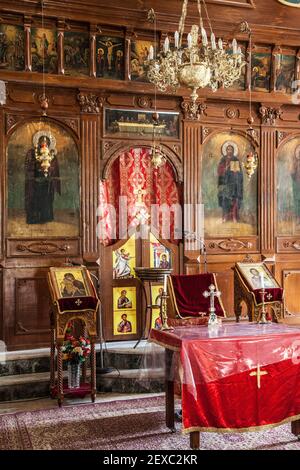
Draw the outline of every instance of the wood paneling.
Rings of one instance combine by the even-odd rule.
[[[3,274],[0,333],[11,349],[48,345],[48,309],[45,279],[48,267],[62,265],[69,256],[79,262],[87,262],[92,269],[97,270],[95,263],[101,250],[101,295],[112,288],[112,282],[105,271],[111,264],[111,248],[99,248],[96,234],[99,181],[102,170],[105,175],[118,151],[123,151],[133,145],[149,145],[152,141],[141,136],[124,139],[113,135],[105,136],[103,116],[105,107],[150,110],[182,111],[182,124],[179,140],[169,138],[162,141],[163,149],[172,161],[178,180],[184,182],[185,228],[194,232],[200,223],[200,213],[194,209],[201,201],[202,145],[214,132],[228,130],[245,134],[248,128],[249,91],[226,89],[214,93],[207,89],[199,89],[198,120],[192,120],[188,89],[180,89],[172,95],[157,92],[156,101],[153,84],[130,81],[130,43],[133,38],[153,37],[153,25],[147,22],[147,10],[153,6],[157,14],[158,37],[163,39],[165,34],[177,30],[182,2],[175,0],[164,2],[155,0],[140,2],[136,0],[106,2],[97,0],[68,0],[68,4],[55,0],[44,4],[45,20],[57,25],[58,73],[45,75],[31,71],[31,25],[40,24],[41,14],[40,0],[17,0],[13,2],[2,0],[0,14],[3,23],[11,21],[24,27],[26,47],[24,71],[16,72],[1,69],[1,78],[7,82],[8,96],[6,105],[0,109],[0,206],[0,269]],[[5,238],[6,190],[6,146],[9,136],[20,122],[41,116],[39,97],[42,93],[44,79],[49,103],[48,116],[71,133],[80,148],[81,176],[81,226],[79,239],[65,239],[62,233],[53,238],[32,240]],[[216,272],[226,310],[233,315],[233,276],[231,268],[249,254],[256,261],[266,258],[274,267],[277,280],[285,285],[285,298],[297,295],[297,276],[284,274],[300,269],[300,240],[296,237],[276,237],[276,153],[279,145],[292,136],[300,133],[299,108],[293,104],[291,95],[274,91],[274,73],[270,93],[252,92],[252,109],[255,144],[259,155],[259,232],[257,237],[242,237],[214,238],[207,240],[208,270]],[[253,43],[266,46],[273,51],[273,73],[275,52],[281,48],[299,56],[299,32],[300,10],[286,7],[275,0],[208,0],[207,4],[217,35],[231,41],[234,34],[248,47],[248,37],[237,32],[239,23],[246,18],[253,31]],[[95,79],[95,35],[99,30],[116,31],[125,38],[125,80]],[[64,76],[64,32],[71,27],[90,32],[90,76],[82,77]],[[204,271],[204,260],[197,262],[199,252],[186,242],[179,261],[181,271],[191,274]],[[187,28],[197,19],[197,3],[190,1]],[[105,311],[105,334],[111,337],[112,311]],[[299,308],[296,299],[291,301],[293,310]],[[65,244],[70,247],[64,252]],[[188,213],[188,205],[193,209]]]

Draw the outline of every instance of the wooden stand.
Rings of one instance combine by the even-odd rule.
[[[50,313],[51,342],[50,351],[50,394],[52,398],[57,398],[59,407],[63,404],[64,396],[83,397],[89,393],[93,403],[96,397],[96,357],[95,344],[98,337],[98,325],[97,316],[99,301],[88,271],[82,267],[85,282],[86,296],[78,297],[69,297],[62,299],[59,295],[60,293],[54,284],[55,280],[53,273],[55,269],[59,270],[59,268],[50,268],[50,273],[48,277],[49,286],[52,299],[52,307]],[[87,367],[86,362],[83,363],[80,387],[72,389],[65,384],[63,378],[63,358],[62,349],[68,324],[71,320],[80,320],[83,325],[79,335],[89,339],[91,344],[90,362],[91,366],[91,375],[90,382],[87,382]],[[67,308],[60,303],[67,300]],[[68,267],[67,272],[72,272],[72,268]]]
[[[91,344],[91,352],[90,357],[91,371],[90,384],[86,380],[86,363],[83,363],[80,387],[75,389],[71,389],[64,383],[63,376],[63,368],[62,347],[65,339],[57,336],[57,330],[64,331],[66,328],[69,321],[76,319],[82,320],[86,326],[85,314],[86,312],[79,312],[74,318],[74,314],[56,314],[54,309],[50,313],[51,327],[50,367],[50,392],[51,398],[57,398],[59,407],[61,407],[65,396],[82,398],[90,393],[91,395],[92,402],[95,402],[96,394],[96,358],[95,343],[97,338],[96,329],[96,311],[95,314],[95,329],[94,331],[90,329],[84,336],[89,337]],[[55,377],[55,373],[57,370],[57,380]],[[57,353],[55,358],[55,348]],[[87,312],[90,314],[95,312]]]
[[[236,318],[236,321],[239,322],[242,312],[242,305],[243,301],[246,304],[248,313],[249,321],[254,321],[259,322],[261,318],[262,312],[262,304],[257,304],[255,296],[253,292],[247,285],[237,267],[234,267],[234,306]],[[270,307],[272,314],[272,321],[279,322],[283,317],[283,300],[270,302],[270,300],[264,303]]]

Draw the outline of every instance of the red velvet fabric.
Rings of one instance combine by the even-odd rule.
[[[203,296],[203,292],[209,289],[210,284],[215,284],[215,280],[212,273],[205,273],[207,274],[185,275],[172,275],[171,278],[176,301],[179,312],[182,317],[196,317],[204,313],[209,315],[210,298],[206,298]],[[221,317],[225,316],[224,312],[219,299],[215,296],[215,302],[216,314]]]
[[[265,289],[265,303],[269,302],[282,301],[283,299],[283,289],[281,288],[267,288],[269,289]],[[262,298],[261,289],[257,289],[253,291],[256,301],[257,305],[262,303]]]
[[[117,240],[124,237],[128,233],[120,233],[120,214],[123,218],[123,231],[125,222],[127,222],[127,229],[131,231],[138,228],[140,221],[141,209],[144,214],[150,216],[144,220],[158,231],[160,238],[168,239],[177,245],[181,236],[175,230],[180,214],[175,211],[177,205],[180,210],[182,196],[180,187],[176,182],[173,168],[168,161],[156,170],[151,163],[150,148],[136,147],[122,153],[113,163],[108,176],[104,182],[100,182],[100,191],[97,230],[98,237],[103,245],[111,245]],[[162,217],[162,213],[154,212],[160,205],[173,210],[170,211],[170,224],[168,224],[168,217]],[[165,235],[162,234],[166,224],[171,233],[166,230]],[[120,196],[124,206],[120,206]]]
[[[74,311],[91,310],[96,310],[98,301],[98,299],[94,297],[65,297],[67,298],[62,298],[58,299],[58,303],[60,312]],[[80,303],[78,301],[79,299]]]

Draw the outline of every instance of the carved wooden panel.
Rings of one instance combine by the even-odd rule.
[[[285,315],[294,314],[298,314],[300,311],[299,282],[300,284],[300,270],[295,269],[291,270],[283,270],[283,286],[285,294],[284,298]]]
[[[9,349],[19,349],[46,346],[50,340],[49,335],[49,313],[50,303],[49,292],[46,278],[47,274],[47,269],[43,268],[21,268],[17,269],[3,269],[3,276],[4,301],[5,309],[3,319],[3,323],[4,339]]]
[[[233,253],[240,253],[257,252],[259,248],[258,241],[257,237],[247,237],[243,238],[241,237],[239,238],[226,238],[210,239],[207,243],[207,249],[208,253],[216,254]]]
[[[7,257],[37,257],[44,256],[59,257],[80,256],[80,239],[61,239],[42,240],[32,239],[24,239],[20,240],[16,239],[6,239],[6,245]]]
[[[289,237],[291,238],[285,237],[277,237],[277,252],[280,253],[297,253],[297,251],[300,255],[300,236],[299,238],[295,237]]]

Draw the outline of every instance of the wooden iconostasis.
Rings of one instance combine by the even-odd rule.
[[[298,99],[293,83],[300,78],[297,21],[286,12],[295,10],[276,2],[271,13],[269,1],[214,2],[212,16],[227,46],[231,47],[232,35],[224,26],[224,18],[240,21],[247,16],[253,27],[252,63],[246,67],[239,81],[230,90],[221,90],[214,94],[206,89],[199,91],[197,118],[193,120],[188,90],[181,90],[176,94],[155,94],[153,86],[147,82],[147,68],[144,62],[151,44],[162,42],[178,14],[175,0],[167,7],[154,0],[153,5],[160,12],[156,37],[134,0],[127,2],[128,14],[120,13],[117,1],[103,9],[93,0],[93,15],[86,12],[86,3],[78,1],[66,10],[55,0],[45,9],[43,21],[38,6],[24,0],[13,6],[4,1],[0,25],[0,79],[6,82],[6,103],[0,107],[1,215],[0,247],[1,307],[0,335],[9,349],[31,348],[49,345],[49,298],[46,276],[49,266],[61,266],[69,260],[86,265],[99,278],[105,338],[109,340],[139,339],[143,329],[144,302],[141,287],[134,273],[134,267],[168,263],[176,273],[204,272],[204,258],[189,240],[176,239],[173,220],[171,233],[165,236],[151,228],[142,239],[140,229],[151,205],[166,203],[180,208],[185,230],[194,231],[201,223],[200,203],[204,205],[204,231],[208,269],[217,273],[218,283],[228,315],[233,316],[233,268],[236,262],[244,260],[265,261],[285,290],[285,311],[293,314],[300,311],[297,295],[300,272],[300,125]],[[153,138],[153,111],[160,113],[155,135],[165,159],[164,165],[158,170],[152,169],[150,151]],[[127,232],[120,230],[119,196],[128,198],[132,210],[126,218]],[[258,155],[258,167],[249,179],[245,165],[251,152]],[[280,28],[264,24],[270,15],[281,16]],[[250,48],[247,35],[240,34],[238,38],[247,57]],[[249,85],[252,85],[252,128],[249,130]],[[229,161],[234,171],[234,181],[227,181],[226,166]],[[49,165],[40,166],[42,148],[47,152]],[[159,300],[161,285],[153,288],[153,298]],[[116,213],[102,212],[104,207],[114,207]],[[116,215],[115,231],[111,222]],[[284,31],[285,20],[290,28]]]

